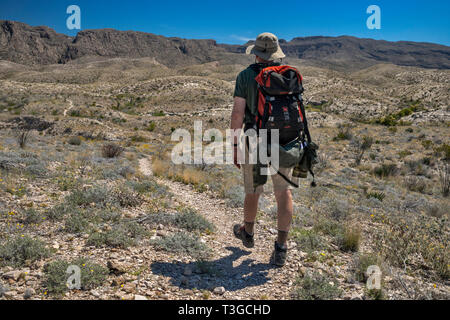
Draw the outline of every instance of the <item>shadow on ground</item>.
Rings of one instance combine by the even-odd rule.
[[[238,266],[233,266],[233,262],[244,256],[250,255],[252,253],[236,247],[229,247],[225,248],[232,253],[231,254],[219,259],[204,263],[200,265],[195,262],[188,263],[176,262],[172,263],[168,262],[153,262],[150,267],[153,274],[160,275],[171,278],[171,284],[185,289],[193,289],[193,288],[210,290],[216,287],[223,287],[228,291],[235,291],[249,287],[262,285],[269,281],[268,275],[268,271],[276,267],[269,263],[257,263],[252,259],[245,259]],[[182,276],[188,265],[193,272],[191,276]]]

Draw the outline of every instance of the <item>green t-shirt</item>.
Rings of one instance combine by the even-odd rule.
[[[249,67],[239,73],[237,77],[235,86],[234,97],[240,97],[246,99],[246,106],[245,111],[244,124],[251,123],[255,123],[255,118],[257,111],[257,84],[255,79],[258,73],[249,66]],[[278,63],[274,63],[270,65],[281,65]],[[261,65],[265,67],[269,65]]]
[[[249,67],[242,71],[241,71],[237,77],[235,86],[234,97],[240,97],[246,99],[246,105],[245,112],[244,123],[252,123],[255,115],[256,115],[257,97],[257,84],[255,80],[257,73]]]

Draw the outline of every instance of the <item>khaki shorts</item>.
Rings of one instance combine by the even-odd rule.
[[[246,194],[261,194],[265,192],[265,185],[259,186],[255,190],[253,182],[253,164],[243,164],[242,167],[243,171],[244,187]],[[273,187],[274,192],[284,191],[288,189],[293,189],[293,186],[286,181],[278,174],[272,170],[273,175],[270,176],[272,181]],[[279,172],[286,176],[289,180],[295,183],[297,179],[293,179],[292,175],[293,173],[293,167],[291,168],[280,168]]]
[[[265,185],[258,186],[255,191],[253,180],[253,164],[242,164],[245,194],[261,194],[265,192]],[[273,187],[273,192],[284,191],[287,189],[293,189],[293,186],[285,180],[272,168],[270,170],[271,175],[270,176],[272,181]],[[289,168],[279,168],[279,172],[285,176],[291,181],[298,184],[298,178],[293,178],[293,167]],[[248,150],[249,149],[245,148],[245,159],[249,158],[248,154]]]

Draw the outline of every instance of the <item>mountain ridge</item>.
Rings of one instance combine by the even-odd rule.
[[[61,34],[46,26],[33,27],[21,22],[0,20],[0,59],[27,65],[42,65],[67,63],[85,56],[95,56],[111,58],[130,58],[153,57],[160,63],[169,66],[181,66],[218,60],[230,64],[235,59],[243,59],[236,55],[242,55],[250,41],[245,45],[218,44],[214,39],[187,39],[175,37],[168,37],[140,31],[121,31],[111,28],[82,30],[74,37]],[[424,42],[399,41],[395,42],[354,37],[345,35],[337,37],[320,36],[306,37],[296,37],[289,41],[280,38],[280,44],[288,58],[302,59],[314,65],[339,68],[362,69],[378,63],[391,63],[396,65],[438,69],[450,69],[450,47],[444,45]]]

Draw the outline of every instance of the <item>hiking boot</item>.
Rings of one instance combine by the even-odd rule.
[[[242,240],[243,245],[247,248],[253,248],[254,246],[254,237],[255,236],[251,235],[245,231],[245,226],[237,224],[233,227],[233,230],[235,237],[241,240]]]
[[[271,261],[273,264],[279,267],[281,267],[285,265],[287,256],[287,247],[284,248],[278,245],[278,244],[275,240],[275,248],[272,254]]]

